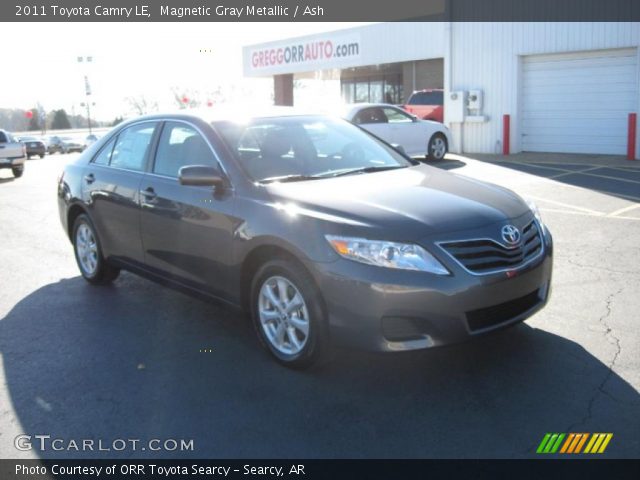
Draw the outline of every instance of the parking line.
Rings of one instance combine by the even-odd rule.
[[[635,209],[640,208],[640,204],[634,204],[636,205],[631,205],[620,209],[610,213],[606,216],[611,217],[618,216],[619,214],[628,212]]]
[[[610,176],[597,174],[593,173],[583,173],[581,170],[580,172],[576,172],[576,173],[599,178],[603,178],[608,179],[624,182],[636,184],[640,185],[640,181],[619,178]]]
[[[537,197],[529,195],[528,197],[538,201],[550,203],[559,206],[585,212],[595,216],[604,216],[605,213],[589,209],[584,207],[572,205],[557,201],[544,198]]]
[[[585,212],[567,210],[557,209],[552,208],[540,207],[540,211],[543,213],[559,213],[564,214],[586,216],[588,217],[605,218],[623,220],[640,221],[640,218],[633,217],[619,216],[612,216],[603,214],[595,215],[591,213]]]

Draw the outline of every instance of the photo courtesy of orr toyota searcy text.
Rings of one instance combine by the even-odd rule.
[[[52,474],[57,476],[68,475],[80,475],[98,478],[102,476],[107,477],[118,475],[147,475],[171,478],[176,476],[203,475],[208,475],[228,477],[231,473],[240,473],[244,475],[271,476],[282,477],[286,474],[305,476],[305,464],[292,464],[284,466],[265,465],[257,466],[245,463],[242,468],[223,465],[219,466],[191,464],[190,466],[165,466],[153,464],[133,464],[80,466],[60,465],[55,463],[49,468],[43,465],[31,466],[16,464],[15,469],[15,475],[43,475]]]

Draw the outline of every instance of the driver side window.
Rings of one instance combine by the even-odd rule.
[[[165,124],[160,137],[154,165],[153,172],[157,174],[177,178],[180,167],[191,165],[203,165],[215,167],[218,166],[216,158],[211,148],[199,132],[189,125],[179,122],[174,122],[168,121]]]
[[[393,108],[385,108],[384,113],[388,119],[388,123],[412,123],[414,119],[407,114],[397,109]]]

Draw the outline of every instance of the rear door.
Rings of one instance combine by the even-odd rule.
[[[192,286],[226,297],[233,289],[230,280],[232,234],[236,224],[233,217],[233,191],[231,187],[215,190],[211,187],[181,185],[178,181],[178,172],[181,167],[189,165],[205,165],[217,168],[223,177],[224,172],[212,147],[199,129],[191,123],[183,121],[166,121],[160,135],[151,172],[144,176],[141,186],[141,227],[146,267]]]
[[[149,121],[135,124],[124,129],[102,148],[85,169],[82,181],[84,199],[90,206],[90,214],[98,233],[105,254],[131,263],[142,264],[144,258],[140,233],[140,183],[148,161],[155,132],[159,122]]]

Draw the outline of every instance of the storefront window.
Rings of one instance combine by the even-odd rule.
[[[370,81],[369,88],[369,102],[377,103],[384,102],[383,93],[383,86],[384,82],[381,80],[374,81]]]
[[[363,82],[364,81],[358,81],[355,85],[355,96],[353,102],[356,103],[369,102],[369,86],[367,81]]]
[[[400,104],[403,98],[402,79],[401,75],[394,74],[384,76],[343,79],[341,83],[342,98],[345,103],[381,103]]]

